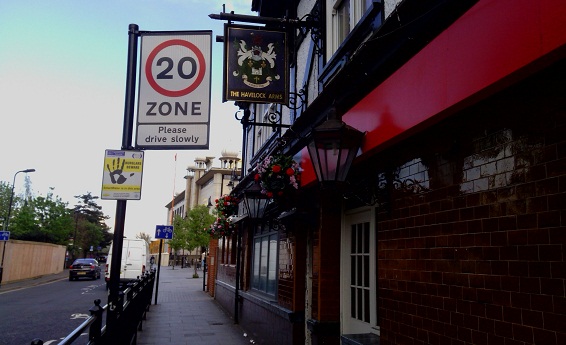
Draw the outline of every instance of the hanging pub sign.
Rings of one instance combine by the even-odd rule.
[[[243,101],[261,103],[271,103],[288,104],[288,78],[287,45],[286,32],[239,25],[225,24],[225,39],[224,94],[223,101]]]

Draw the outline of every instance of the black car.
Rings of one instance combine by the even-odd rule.
[[[88,277],[94,280],[101,278],[101,269],[97,260],[90,258],[86,258],[82,259],[76,259],[69,268],[69,281],[76,280],[82,277]]]

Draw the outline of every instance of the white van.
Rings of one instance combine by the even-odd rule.
[[[147,262],[147,245],[144,239],[130,239],[124,238],[123,243],[120,273],[120,281],[126,281],[138,278],[145,273]],[[111,269],[112,255],[112,243],[110,246],[109,253],[107,258],[105,274],[105,279],[107,283],[109,282]]]

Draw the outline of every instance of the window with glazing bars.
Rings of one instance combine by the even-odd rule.
[[[365,223],[353,224],[351,227],[351,240],[350,261],[351,269],[350,284],[351,296],[350,294],[351,317],[364,322],[370,322],[370,222],[363,222]]]

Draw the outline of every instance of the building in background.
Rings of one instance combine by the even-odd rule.
[[[212,213],[215,200],[222,196],[230,193],[237,182],[237,177],[240,173],[240,159],[237,152],[233,152],[225,149],[219,159],[219,166],[215,167],[214,162],[215,157],[203,157],[196,158],[193,165],[187,167],[187,170],[185,190],[175,195],[172,201],[165,206],[168,210],[170,225],[175,216],[186,217],[188,212],[197,205],[206,205]],[[180,266],[183,262],[200,261],[203,257],[202,247],[193,251],[180,250],[176,253],[173,253],[169,250],[171,260],[175,259]]]

